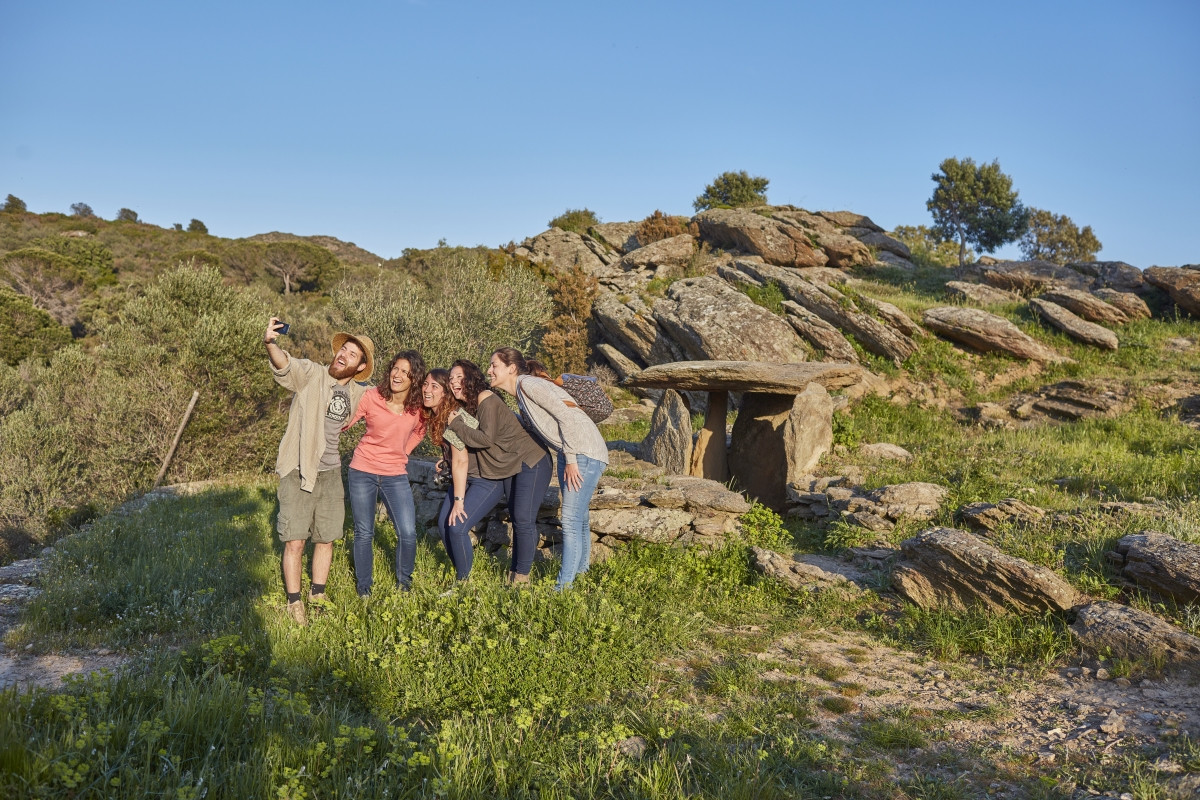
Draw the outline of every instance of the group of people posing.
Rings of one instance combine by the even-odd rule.
[[[366,385],[374,371],[374,344],[368,336],[340,332],[332,338],[333,358],[328,366],[291,356],[276,343],[284,324],[272,316],[263,336],[275,381],[294,394],[277,459],[279,510],[277,532],[284,545],[282,568],[289,616],[302,625],[308,618],[301,592],[303,549],[310,538],[314,544],[309,602],[321,607],[332,559],[332,543],[342,537],[345,497],[338,444],[341,433],[361,421],[366,426],[349,465],[347,482],[354,525],[352,556],[358,595],[369,595],[373,584],[373,545],[377,502],[381,497],[397,534],[395,565],[397,585],[406,592],[412,585],[416,548],[416,512],[407,470],[409,456],[426,436],[441,449],[443,462],[449,465],[450,484],[437,517],[438,531],[458,581],[469,580],[474,558],[470,531],[506,497],[513,530],[510,583],[527,583],[539,537],[535,521],[551,480],[555,456],[561,497],[562,561],[556,587],[566,589],[590,564],[589,504],[608,459],[607,445],[596,426],[538,362],[507,346],[493,352],[486,373],[469,360],[456,360],[449,369],[428,369],[419,351],[405,349],[393,357],[379,386]],[[518,418],[495,390],[514,396],[521,413]]]

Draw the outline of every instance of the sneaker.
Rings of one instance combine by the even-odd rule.
[[[327,598],[324,592],[317,594],[310,594],[309,601],[313,607],[313,614],[314,618],[319,616],[325,611],[332,608],[332,604]]]
[[[288,616],[292,619],[293,622],[300,626],[307,626],[308,622],[304,602],[301,600],[288,603],[286,608]]]

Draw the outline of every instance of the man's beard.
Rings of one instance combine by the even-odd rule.
[[[351,366],[339,367],[335,361],[328,366],[328,374],[336,380],[342,380],[348,378],[353,378],[361,368],[361,365],[355,366]]]

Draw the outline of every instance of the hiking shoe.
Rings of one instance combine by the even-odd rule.
[[[301,600],[288,603],[286,608],[288,616],[292,619],[293,622],[300,626],[307,626],[308,622],[304,602]]]
[[[319,616],[326,611],[333,608],[333,604],[327,599],[326,595],[323,593],[309,595],[309,602],[313,605],[312,613],[314,618]]]

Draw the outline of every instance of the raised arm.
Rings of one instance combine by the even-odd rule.
[[[274,342],[280,334],[277,329],[280,325],[279,319],[271,316],[264,335],[264,343],[271,363],[274,369],[281,372],[286,369],[289,363],[289,355]]]

